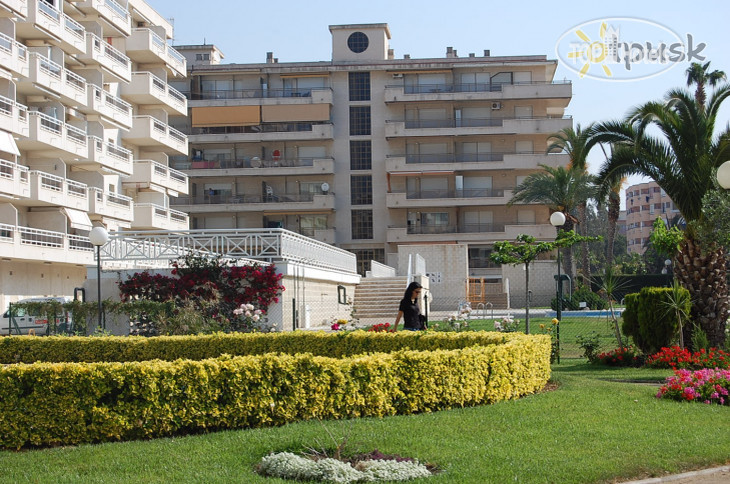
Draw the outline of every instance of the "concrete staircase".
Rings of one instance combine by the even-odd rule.
[[[361,322],[365,320],[375,323],[393,323],[396,318],[400,301],[403,297],[406,288],[408,279],[405,275],[401,277],[391,277],[363,278],[355,290],[354,301],[355,315]]]
[[[491,303],[493,309],[508,309],[508,297],[507,293],[491,293],[484,296],[484,298],[474,297],[470,297],[470,304],[473,309],[477,309],[479,303]]]

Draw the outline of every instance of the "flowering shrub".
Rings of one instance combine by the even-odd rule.
[[[730,369],[730,353],[712,347],[708,352],[704,349],[694,353],[690,353],[687,349],[682,349],[676,345],[668,348],[664,347],[657,353],[649,357],[646,362],[646,365],[653,368],[691,369],[714,368]]]
[[[234,331],[247,332],[269,332],[273,330],[273,325],[269,325],[265,318],[264,312],[260,309],[256,309],[253,304],[243,304],[233,311],[234,317],[231,321],[230,329]]]
[[[611,366],[630,366],[637,367],[642,365],[643,359],[633,346],[627,346],[622,349],[619,348],[599,354],[596,361],[599,364]]]
[[[513,318],[511,314],[508,314],[500,320],[494,320],[494,327],[496,331],[505,332],[514,332],[518,331],[519,327],[520,321]]]
[[[680,369],[674,371],[675,375],[667,378],[665,385],[661,387],[656,396],[658,398],[665,398],[682,401],[697,401],[709,404],[716,403],[722,405],[730,405],[730,399],[728,395],[730,391],[730,369],[705,369],[694,371]]]
[[[395,329],[391,327],[391,323],[379,323],[381,324],[376,324],[372,326],[367,329],[368,332],[395,332]]]
[[[336,331],[346,331],[344,330],[352,331],[357,329],[355,322],[350,320],[338,318],[335,318],[331,321],[330,326],[331,330]]]
[[[559,322],[558,318],[553,318],[550,325],[542,324],[544,323],[539,324],[540,333],[550,336],[551,340],[551,349],[550,362],[553,363],[557,360],[557,357],[559,353],[559,343],[556,334],[553,334],[553,330],[558,326]]]

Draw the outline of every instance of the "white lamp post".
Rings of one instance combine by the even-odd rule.
[[[558,320],[558,324],[556,329],[557,349],[557,362],[560,363],[560,337],[559,333],[560,329],[560,323],[562,319],[562,286],[560,262],[560,248],[557,246],[557,289],[556,294],[557,298],[556,317]],[[550,215],[550,223],[559,231],[559,227],[561,227],[565,224],[566,218],[562,212],[557,211]],[[558,237],[556,235],[556,243]]]
[[[109,235],[106,229],[102,227],[94,227],[89,234],[89,239],[92,245],[96,247],[97,271],[97,285],[98,307],[98,326],[105,329],[105,323],[102,317],[103,310],[102,305],[101,282],[101,266],[100,251],[101,247],[107,243],[109,239]]]

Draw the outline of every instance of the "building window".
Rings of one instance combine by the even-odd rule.
[[[385,250],[380,248],[374,248],[370,249],[350,249],[349,251],[356,255],[357,265],[357,272],[363,276],[365,276],[367,271],[371,270],[371,261],[375,261],[381,263],[385,263]]]
[[[496,268],[500,267],[499,264],[492,262],[490,257],[492,250],[490,248],[474,246],[476,247],[468,247],[469,267],[471,269]]]
[[[373,223],[372,210],[352,210],[351,217],[352,235],[352,239],[373,239]]]
[[[351,205],[367,205],[372,204],[372,175],[355,175],[351,177]]]
[[[370,170],[372,167],[372,146],[370,140],[352,140],[350,143],[350,170]]]
[[[371,135],[371,113],[370,106],[350,106],[350,135]]]
[[[362,53],[368,48],[369,44],[369,40],[366,34],[362,32],[353,32],[348,38],[347,43],[348,47],[352,52],[357,53]]]
[[[349,75],[349,101],[368,101],[371,99],[370,76],[370,72],[351,72]]]

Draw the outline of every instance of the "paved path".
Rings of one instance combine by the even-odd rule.
[[[712,468],[667,476],[626,482],[623,484],[646,484],[661,483],[684,484],[726,484],[730,483],[730,465]]]

